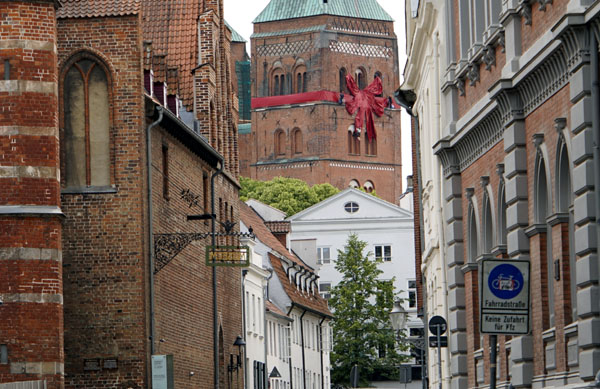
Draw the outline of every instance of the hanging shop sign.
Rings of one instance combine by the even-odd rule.
[[[230,266],[245,267],[249,266],[250,260],[250,248],[247,246],[206,246],[206,264],[209,266]]]
[[[529,261],[517,260],[490,260],[482,260],[481,271],[481,292],[480,327],[481,333],[496,334],[507,334],[511,335],[528,334],[530,329],[530,301],[529,297],[530,269]]]

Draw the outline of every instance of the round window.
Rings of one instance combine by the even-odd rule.
[[[344,205],[344,207],[345,211],[349,213],[354,213],[358,211],[359,209],[359,207],[358,203],[354,202],[349,202]]]

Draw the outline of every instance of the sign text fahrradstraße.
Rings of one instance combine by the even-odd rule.
[[[482,261],[481,272],[481,304],[480,327],[481,333],[496,334],[529,334],[529,280],[529,261],[517,260],[495,260],[487,259]]]

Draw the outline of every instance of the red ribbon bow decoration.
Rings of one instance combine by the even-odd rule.
[[[346,84],[349,91],[352,96],[348,96],[343,98],[347,112],[352,115],[357,112],[354,121],[356,131],[360,131],[363,127],[363,124],[366,124],[367,137],[369,141],[376,139],[376,134],[373,117],[373,112],[379,117],[383,115],[384,109],[387,105],[388,99],[376,96],[382,94],[382,84],[379,77],[375,77],[374,81],[363,90],[359,89],[354,79],[351,75],[346,75]]]

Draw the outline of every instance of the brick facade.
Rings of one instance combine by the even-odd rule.
[[[370,180],[378,196],[396,204],[402,192],[400,125],[400,110],[386,109],[385,114],[374,120],[377,133],[377,152],[367,155],[365,133],[364,129],[359,143],[360,153],[350,149],[347,131],[353,120],[343,106],[334,103],[317,102],[308,104],[252,109],[252,134],[242,134],[239,139],[245,144],[240,150],[241,174],[258,180],[269,180],[280,175],[301,179],[312,185],[327,182],[341,189],[347,188],[353,179],[361,186]],[[398,51],[392,22],[326,15],[318,15],[293,19],[256,23],[251,37],[252,97],[259,97],[322,90],[340,92],[340,71],[343,67],[349,75],[354,75],[360,70],[366,86],[372,81],[377,71],[382,77],[384,97],[391,95],[399,80],[397,63]],[[283,150],[276,150],[276,133],[284,132]],[[283,86],[277,82],[280,89],[275,93],[275,77],[283,77]],[[299,129],[302,145],[297,145],[295,133]]]
[[[35,380],[49,388],[142,388],[151,386],[151,354],[173,354],[175,387],[187,388],[243,385],[234,378],[230,384],[227,368],[235,337],[242,334],[241,273],[237,268],[212,269],[205,264],[205,246],[210,243],[210,222],[187,220],[187,215],[211,213],[211,176],[224,166],[224,170],[214,181],[217,232],[224,232],[221,222],[238,220],[237,109],[230,69],[230,33],[223,23],[222,1],[206,2],[194,1],[187,5],[211,20],[204,28],[211,37],[210,50],[215,56],[207,79],[183,70],[194,68],[198,61],[170,52],[173,48],[148,31],[170,30],[174,26],[162,22],[164,0],[155,3],[130,1],[98,2],[93,10],[82,2],[0,1],[0,69],[10,70],[0,83],[0,155],[5,155],[0,170],[0,302],[0,346],[8,348],[8,364],[0,364],[0,388],[10,383]],[[80,122],[85,124],[84,186],[73,185],[74,148],[79,143],[73,134]],[[172,249],[176,236],[166,246],[157,234],[187,234],[204,234],[171,256],[154,255]],[[178,21],[182,28],[198,31],[198,20],[188,9]],[[93,134],[106,121],[108,128],[106,155]],[[203,117],[202,89],[211,95],[211,116]],[[97,118],[100,108],[87,102],[106,98],[106,117]],[[108,165],[106,183],[95,184],[103,163]],[[151,122],[151,158],[148,172],[146,142]],[[221,237],[216,244],[238,244],[237,237]],[[68,77],[73,68],[82,74],[82,84]],[[186,49],[198,58],[198,42],[190,42]],[[216,313],[213,309],[213,279],[217,287]],[[193,129],[208,133],[210,144]],[[153,81],[155,95],[144,89]],[[216,363],[220,383],[214,383]]]
[[[56,30],[55,4],[51,1],[5,1],[0,3],[0,62],[3,75],[0,82],[0,154],[2,158],[0,169],[0,298],[0,347],[5,348],[9,358],[7,364],[0,364],[0,382],[15,381],[45,380],[49,389],[62,388],[64,384],[63,280],[62,255],[62,216],[60,207],[58,133]]]

